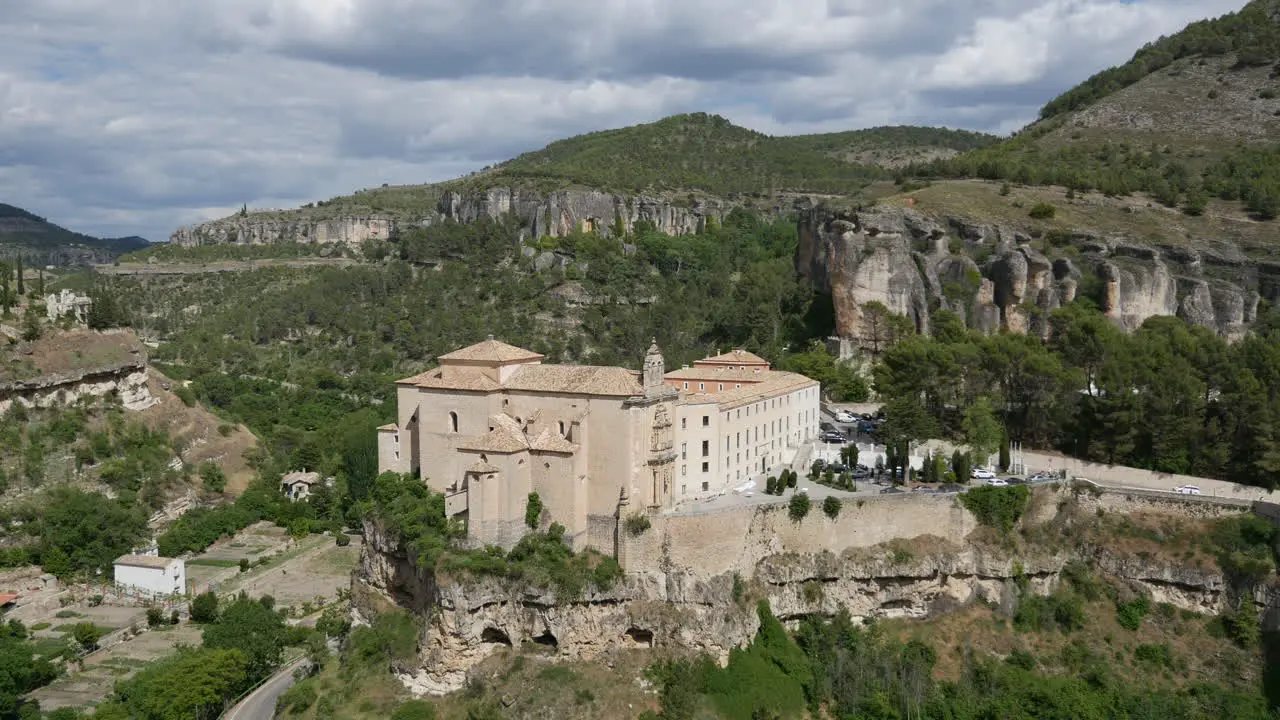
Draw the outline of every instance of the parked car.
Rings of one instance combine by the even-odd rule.
[[[830,422],[822,421],[819,426],[821,431],[825,432],[830,431],[835,431],[836,429],[834,425]]]
[[[964,487],[958,484],[944,484],[938,487],[938,493],[956,493],[964,491]]]
[[[1020,485],[1028,483],[1026,480],[1020,477],[1008,477],[1004,480],[1010,485]]]
[[[907,492],[897,487],[888,487],[881,490],[879,494],[901,494]]]
[[[987,485],[998,487],[1005,487],[1009,486],[1009,482],[1003,479],[993,477],[987,480]]]
[[[852,471],[852,477],[855,479],[863,479],[869,477],[871,473],[870,469],[863,465],[857,465]]]
[[[858,426],[858,431],[864,434],[870,435],[875,433],[876,429],[876,425],[872,423],[868,422],[863,422]]]
[[[845,472],[850,469],[842,463],[835,463],[828,465],[826,469],[830,470],[834,473],[839,474]]]
[[[1037,483],[1050,482],[1056,480],[1055,476],[1045,472],[1040,472],[1035,474],[1034,474],[1028,478],[1028,483]]]
[[[835,416],[837,422],[844,423],[854,423],[859,419],[854,415],[846,411],[838,411]]]
[[[832,430],[824,433],[822,437],[823,441],[829,443],[842,443],[846,442],[846,437],[838,431]]]
[[[977,467],[971,471],[971,479],[980,480],[990,480],[995,478],[996,476],[994,472],[986,468]]]
[[[1193,495],[1202,495],[1201,490],[1199,487],[1192,485],[1184,485],[1173,488],[1174,493]]]

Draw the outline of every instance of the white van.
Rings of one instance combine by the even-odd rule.
[[[1184,485],[1173,488],[1173,492],[1180,494],[1197,495],[1202,495],[1201,490],[1199,487],[1192,485]]]

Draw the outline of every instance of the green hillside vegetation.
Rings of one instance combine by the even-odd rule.
[[[148,246],[148,241],[134,236],[119,238],[97,238],[68,230],[50,222],[44,218],[17,207],[0,203],[0,248],[6,245],[21,246],[36,249],[49,249],[61,246],[76,245],[97,248],[113,253],[122,253]]]
[[[1239,12],[1193,24],[1180,32],[1145,46],[1126,64],[1098,74],[1045,105],[1040,120],[1004,142],[957,156],[913,165],[906,173],[920,177],[979,178],[1028,185],[1059,185],[1077,192],[1096,190],[1113,197],[1145,192],[1158,202],[1194,216],[1204,214],[1211,197],[1235,203],[1262,221],[1280,216],[1280,132],[1280,64],[1268,74],[1264,68],[1280,61],[1280,14],[1274,2],[1256,0]]]
[[[562,140],[468,176],[439,184],[384,186],[312,203],[293,210],[252,211],[250,218],[284,220],[341,214],[382,213],[413,218],[434,212],[441,195],[448,190],[481,190],[493,187],[527,188],[543,192],[576,187],[624,193],[680,194],[686,200],[689,193],[721,196],[731,194],[763,195],[783,191],[852,194],[870,180],[887,176],[879,165],[898,166],[913,160],[925,160],[992,145],[1000,138],[978,132],[920,127],[882,127],[846,132],[793,136],[770,136],[737,126],[720,116],[697,113],[668,117],[653,123],[590,133]]]
[[[1083,108],[1108,95],[1138,82],[1150,74],[1168,66],[1176,60],[1194,56],[1216,57],[1235,54],[1238,66],[1262,66],[1280,61],[1280,27],[1277,23],[1280,6],[1273,0],[1254,0],[1238,12],[1193,23],[1174,35],[1161,38],[1144,46],[1125,64],[1102,71],[1047,103],[1040,113],[1040,119],[1046,120]]]
[[[552,143],[542,150],[519,156],[471,179],[469,183],[499,184],[508,179],[532,181],[545,188],[572,185],[634,193],[696,191],[719,196],[733,193],[766,194],[780,191],[852,194],[869,180],[885,175],[881,169],[850,162],[845,159],[860,152],[886,147],[968,150],[992,143],[995,137],[969,132],[927,128],[882,128],[842,133],[781,137],[773,137],[737,126],[721,116],[699,113],[669,117],[653,123],[586,134]]]

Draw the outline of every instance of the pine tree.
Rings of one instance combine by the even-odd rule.
[[[43,268],[38,268],[38,273],[36,287],[36,293],[38,297],[43,297],[45,293],[45,284],[43,274]]]
[[[16,287],[18,296],[21,296],[25,294],[25,288],[23,274],[23,266],[21,257],[18,257],[16,263],[16,273],[17,277],[16,282]]]

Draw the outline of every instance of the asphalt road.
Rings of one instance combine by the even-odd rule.
[[[276,701],[295,683],[294,672],[308,661],[304,656],[284,667],[265,683],[222,716],[222,720],[270,720],[275,717]]]

